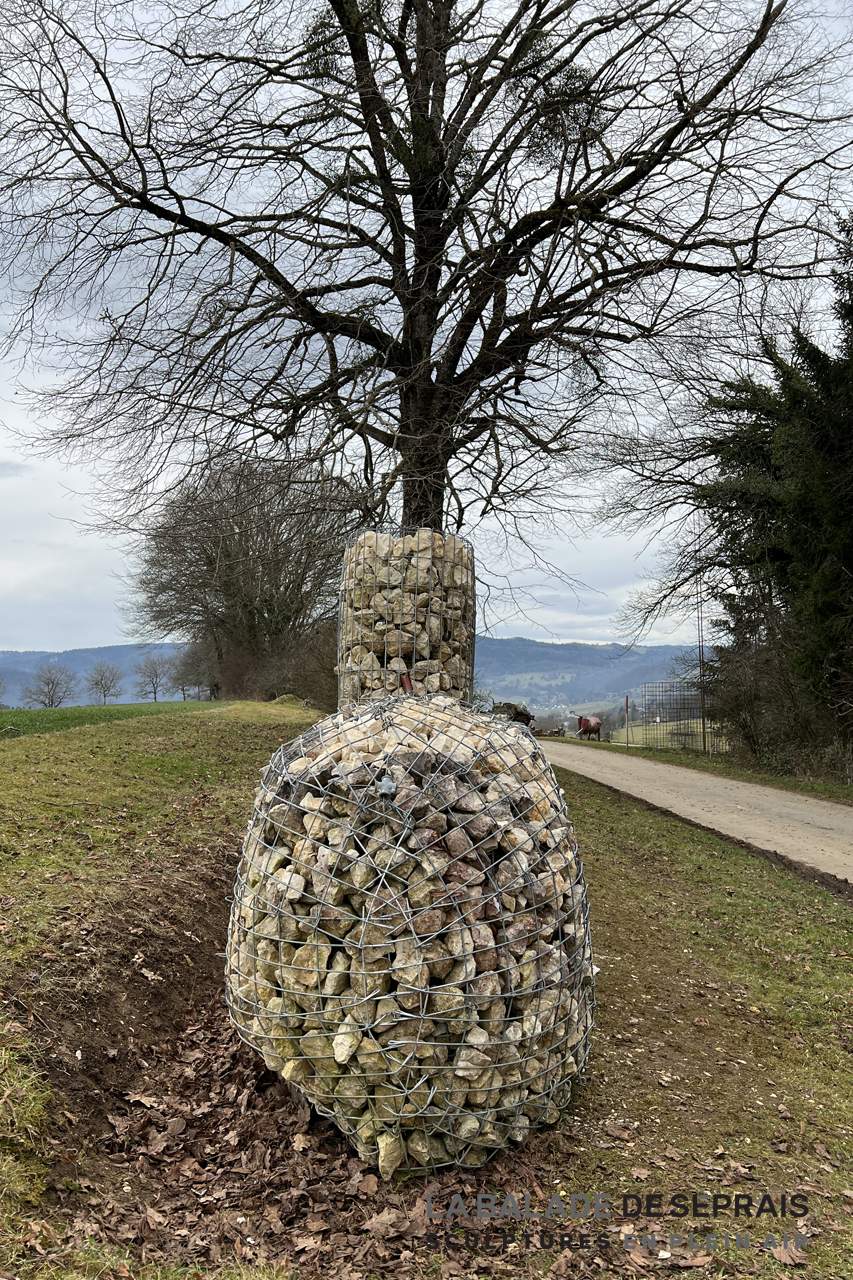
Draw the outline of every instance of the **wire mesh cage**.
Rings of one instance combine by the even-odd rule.
[[[474,557],[470,543],[457,535],[420,528],[396,530],[371,530],[358,533],[345,552],[340,592],[338,662],[339,702],[341,706],[372,699],[381,699],[398,690],[419,695],[443,692],[462,701],[470,701],[473,688],[474,639],[476,603]]]
[[[525,728],[474,711],[445,695],[418,698],[395,695],[330,716],[275,753],[262,778],[238,873],[227,947],[227,999],[238,1033],[347,1135],[362,1158],[388,1177],[398,1169],[429,1171],[448,1166],[478,1166],[540,1125],[556,1122],[586,1061],[593,1016],[593,973],[583,872],[561,791],[537,743]]]
[[[729,742],[722,728],[708,713],[706,690],[699,679],[679,678],[644,683],[629,706],[627,721],[611,734],[611,740],[629,746],[640,746],[653,749],[695,751],[711,754],[723,753],[729,750]]]

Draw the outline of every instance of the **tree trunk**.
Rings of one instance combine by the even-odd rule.
[[[406,474],[403,478],[403,501],[402,524],[407,527],[427,527],[437,530],[443,529],[444,517],[445,475],[434,473],[430,475],[416,474]]]
[[[446,427],[434,410],[431,389],[417,397],[402,398],[403,422],[401,433],[405,442],[401,448],[403,501],[402,524],[406,527],[429,527],[440,531],[444,526],[447,471],[450,454]]]

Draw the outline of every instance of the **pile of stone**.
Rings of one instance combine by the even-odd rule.
[[[470,545],[460,537],[423,528],[402,534],[368,531],[360,533],[345,552],[340,598],[338,672],[340,706],[383,697],[400,690],[418,695],[441,693],[468,701],[472,694],[475,615],[474,557]]]
[[[467,709],[449,697],[410,698],[399,695],[332,715],[276,753],[263,775],[238,874],[227,949],[227,987],[230,1012],[242,1037],[349,1137],[361,1157],[389,1178],[395,1170],[480,1165],[496,1152],[523,1140],[532,1126],[557,1121],[586,1058],[593,1008],[591,956],[583,875],[562,795],[540,748],[525,729]]]

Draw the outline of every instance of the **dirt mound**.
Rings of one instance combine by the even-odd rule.
[[[239,850],[235,835],[203,845],[169,845],[169,832],[164,832],[154,860],[138,862],[132,885],[119,884],[103,898],[105,904],[97,918],[80,919],[71,908],[53,922],[52,933],[60,941],[42,951],[39,963],[21,974],[12,1000],[17,1018],[28,1027],[30,1041],[42,1047],[40,1066],[73,1112],[79,1103],[78,1123],[85,1134],[96,1127],[114,1092],[136,1077],[149,1049],[187,1023],[188,1011],[205,1004],[213,992],[221,990],[224,964],[222,953],[233,869]],[[204,809],[205,797],[199,794],[181,818],[191,821],[190,808]]]

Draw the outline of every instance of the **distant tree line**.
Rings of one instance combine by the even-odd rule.
[[[124,691],[125,681],[122,671],[116,664],[99,660],[81,678],[65,664],[47,660],[37,668],[21,695],[26,706],[51,709],[70,703],[82,689],[91,696],[92,701],[104,705],[119,698]],[[207,698],[214,696],[209,686],[207,673],[198,668],[191,647],[184,647],[174,657],[155,654],[144,655],[134,669],[134,694],[141,700],[160,701],[166,695],[180,693],[182,697]],[[4,691],[4,684],[0,679],[0,699]]]

